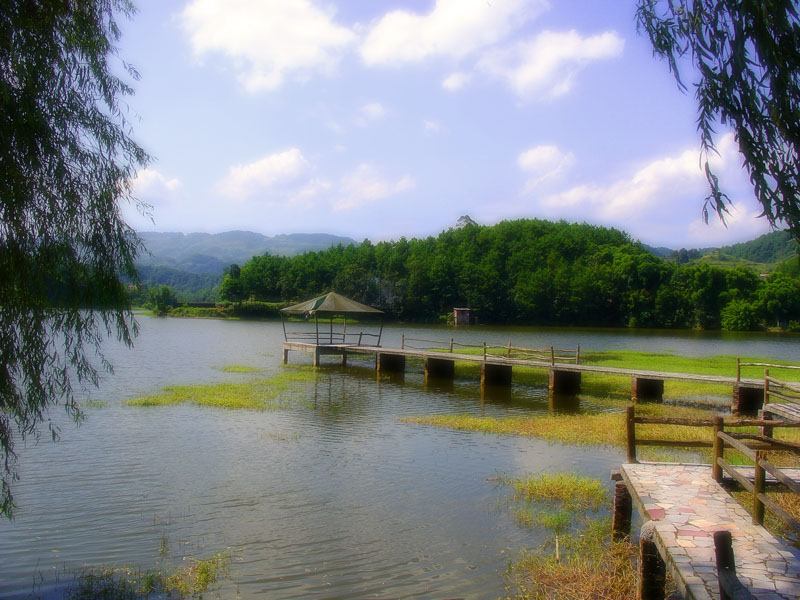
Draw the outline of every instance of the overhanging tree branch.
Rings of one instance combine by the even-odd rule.
[[[708,161],[709,154],[716,153],[715,126],[721,124],[733,130],[756,197],[762,208],[762,215],[776,228],[787,228],[796,240],[800,240],[800,42],[800,21],[796,2],[786,0],[638,0],[637,25],[649,35],[654,54],[666,60],[680,87],[687,89],[681,77],[679,62],[686,57],[690,58],[700,79],[695,83],[698,108],[698,126],[709,189],[703,210],[706,221],[710,208],[724,221],[730,202]]]

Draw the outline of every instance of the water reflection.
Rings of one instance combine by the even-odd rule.
[[[257,367],[264,378],[280,374],[281,324],[140,318],[142,332],[133,351],[109,344],[106,351],[117,372],[88,397],[108,403],[105,407],[88,407],[88,421],[76,429],[59,410],[51,415],[62,430],[62,441],[20,448],[21,480],[15,491],[21,509],[15,522],[0,522],[0,597],[31,593],[34,580],[41,590],[65,571],[88,565],[176,565],[186,556],[208,556],[221,551],[230,551],[235,582],[222,590],[225,598],[496,597],[503,593],[507,558],[539,543],[538,533],[520,530],[507,513],[494,509],[505,493],[491,480],[498,475],[569,469],[604,479],[624,458],[618,450],[573,448],[532,439],[448,431],[404,423],[402,417],[442,413],[506,416],[594,409],[586,399],[551,402],[546,386],[521,384],[481,390],[478,374],[458,375],[451,381],[426,381],[420,364],[408,364],[405,373],[377,376],[372,360],[354,360],[346,367],[327,365],[288,392],[291,408],[275,412],[229,411],[188,406],[137,408],[121,405],[125,398],[150,393],[170,384],[242,381],[251,376],[224,372],[217,367],[234,364]],[[508,333],[482,329],[474,333],[482,338],[508,337]],[[570,340],[548,337],[546,345],[570,346]],[[563,336],[579,336],[583,348],[588,337],[572,330]],[[308,358],[292,355],[292,362],[309,365]],[[519,345],[536,346],[539,337]],[[160,554],[166,538],[168,552]]]

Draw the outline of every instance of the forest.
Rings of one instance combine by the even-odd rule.
[[[447,230],[434,237],[343,246],[287,257],[265,254],[228,270],[220,286],[221,301],[299,301],[333,290],[384,310],[400,320],[435,322],[445,320],[455,306],[475,309],[482,323],[747,330],[775,327],[794,329],[800,328],[800,281],[797,277],[796,255],[765,278],[747,267],[722,268],[701,262],[686,264],[660,259],[621,231],[594,225],[524,219],[484,226],[473,224]]]

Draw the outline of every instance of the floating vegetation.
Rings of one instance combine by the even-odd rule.
[[[163,597],[182,599],[194,598],[201,599],[215,584],[230,578],[229,557],[227,553],[219,553],[207,559],[190,559],[187,565],[175,570],[143,570],[136,568],[106,568],[88,569],[76,575],[75,580],[69,587],[65,596],[66,600],[144,600]]]
[[[79,404],[81,408],[101,408],[108,407],[109,405],[108,401],[98,400],[88,400]]]
[[[583,476],[573,473],[544,473],[522,478],[513,478],[501,477],[499,482],[515,490],[510,502],[514,505],[514,516],[520,524],[527,527],[542,526],[556,534],[562,534],[574,527],[576,518],[580,517],[584,520],[589,512],[595,513],[610,502],[607,487],[599,480]]]
[[[239,383],[224,383],[168,386],[158,393],[125,401],[124,405],[137,407],[172,406],[184,404],[228,409],[267,410],[277,410],[291,407],[297,403],[286,393],[296,390],[300,384],[313,380],[316,375],[312,372],[285,372],[275,377]]]
[[[606,486],[602,481],[572,473],[545,473],[523,478],[500,478],[500,482],[513,488],[512,504],[515,510],[514,514],[520,524],[527,527],[542,526],[553,534],[542,547],[535,551],[525,553],[515,562],[509,565],[508,573],[507,598],[538,600],[566,599],[575,600],[594,600],[604,598],[619,600],[633,600],[636,596],[637,566],[638,547],[626,540],[612,542],[610,519],[601,509],[610,504],[610,496]]]
[[[236,373],[245,374],[261,372],[263,370],[261,368],[245,365],[228,365],[224,366],[214,367],[223,372],[232,373]]]
[[[421,424],[465,431],[529,436],[566,444],[584,446],[605,446],[621,448],[626,447],[626,433],[624,408],[630,403],[611,399],[599,400],[593,399],[603,409],[613,411],[596,414],[541,414],[528,417],[495,417],[466,414],[421,416],[403,418],[404,422]],[[668,425],[639,425],[636,434],[642,438],[688,441],[711,440],[711,428]],[[654,403],[639,403],[636,409],[637,415],[644,416],[664,417],[668,416],[693,419],[708,419],[716,413],[704,408]],[[674,460],[684,458],[680,450],[667,450],[643,446],[640,453],[642,459]],[[695,459],[707,456],[710,461],[710,451],[691,451]]]

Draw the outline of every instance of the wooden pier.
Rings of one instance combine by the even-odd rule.
[[[313,366],[320,366],[322,356],[336,355],[342,365],[346,364],[348,355],[364,355],[375,356],[376,370],[381,373],[404,372],[407,358],[423,360],[425,378],[453,378],[455,362],[481,363],[481,385],[511,385],[513,366],[547,370],[549,374],[549,390],[555,394],[572,395],[580,393],[582,373],[630,377],[632,401],[659,402],[663,400],[664,381],[669,380],[726,385],[732,388],[732,408],[735,413],[755,414],[763,404],[764,380],[729,376],[705,375],[687,373],[654,371],[580,364],[580,347],[572,350],[556,349],[530,349],[511,346],[461,344],[453,341],[421,340],[403,337],[401,348],[389,348],[342,343],[324,344],[288,340],[283,343],[283,363],[287,363],[290,350],[311,354]],[[479,355],[458,351],[462,346],[482,350]],[[424,347],[411,345],[420,343],[435,344]]]
[[[800,523],[766,494],[767,485],[800,495],[800,469],[778,467],[767,459],[767,451],[800,456],[800,444],[775,438],[772,431],[782,428],[800,428],[800,421],[779,419],[727,419],[717,416],[710,420],[635,416],[635,407],[629,406],[626,417],[628,460],[612,477],[616,482],[612,527],[614,539],[621,539],[630,533],[632,510],[634,505],[645,522],[640,535],[640,586],[638,596],[641,600],[663,600],[665,574],[668,569],[685,600],[748,599],[779,600],[800,598],[800,551],[768,532],[763,526],[767,510],[796,534],[800,534]],[[637,446],[657,446],[675,448],[712,448],[713,464],[641,463],[637,460]],[[666,439],[663,434],[657,439],[640,439],[636,434],[636,424],[691,427],[709,430],[709,439],[693,441]],[[800,385],[772,379],[770,383],[781,388],[781,400],[793,403],[800,398]],[[729,486],[737,484],[752,496],[752,515],[728,493]],[[725,459],[725,448],[738,452],[754,464],[750,467],[733,465]],[[762,433],[751,433],[755,427]]]

